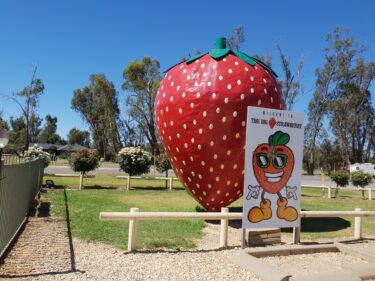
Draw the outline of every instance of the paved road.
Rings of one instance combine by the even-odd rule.
[[[302,184],[305,185],[320,185],[322,184],[322,180],[320,175],[311,176],[303,175],[302,178]],[[47,173],[73,173],[73,171],[70,167],[64,166],[50,166],[44,170]],[[116,168],[99,168],[94,171],[89,173],[92,174],[122,174],[123,172]],[[328,185],[334,186],[335,185],[330,179],[327,175],[325,178],[325,184]]]

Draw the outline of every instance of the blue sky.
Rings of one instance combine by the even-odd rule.
[[[373,14],[375,7],[374,1],[267,1],[110,1],[60,1],[38,0],[33,1],[1,0],[0,5],[0,95],[7,95],[20,90],[28,84],[33,66],[37,65],[38,69],[37,76],[43,80],[46,88],[40,100],[38,114],[43,117],[48,114],[58,117],[58,133],[65,138],[71,127],[85,128],[86,126],[77,113],[70,108],[70,103],[74,89],[81,88],[88,84],[88,76],[93,73],[104,73],[109,80],[113,81],[119,93],[120,105],[125,115],[125,93],[121,89],[123,68],[132,60],[139,60],[145,55],[159,59],[162,71],[179,61],[181,57],[191,54],[198,49],[204,51],[212,48],[216,37],[230,35],[236,26],[243,25],[245,32],[245,42],[242,47],[244,53],[264,55],[269,51],[273,58],[273,68],[277,73],[281,73],[274,46],[278,40],[283,50],[291,58],[294,68],[302,54],[305,58],[302,83],[306,93],[295,106],[295,111],[305,111],[313,89],[315,79],[314,75],[315,69],[323,64],[322,51],[325,35],[337,25],[348,28],[359,41],[368,47],[364,57],[369,61],[375,59],[375,18]],[[20,115],[20,111],[14,103],[0,98],[0,109],[6,118]]]

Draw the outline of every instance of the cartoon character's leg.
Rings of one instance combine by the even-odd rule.
[[[260,207],[252,207],[248,213],[248,220],[251,222],[256,223],[261,221],[270,219],[272,216],[272,211],[270,207],[271,203],[269,199],[265,199],[264,197],[265,193],[264,189],[261,194],[261,198]]]
[[[290,206],[287,206],[288,202],[287,198],[282,196],[280,192],[277,193],[279,198],[277,202],[278,207],[277,210],[277,217],[281,219],[283,219],[287,221],[293,221],[297,220],[298,216],[298,212],[297,211],[294,207]]]

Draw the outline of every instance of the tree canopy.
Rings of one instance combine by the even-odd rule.
[[[94,147],[96,148],[100,156],[106,159],[113,158],[117,153],[121,146],[118,129],[119,115],[120,112],[118,104],[118,94],[113,83],[111,81],[107,80],[104,74],[94,74],[89,77],[90,84],[84,88],[75,90],[71,103],[72,108],[80,114],[82,118],[86,121],[90,128],[92,135]]]
[[[57,129],[57,124],[58,120],[57,117],[54,117],[48,114],[45,118],[46,123],[40,133],[38,141],[40,143],[57,144],[61,142],[61,137],[56,133]]]
[[[159,71],[160,65],[159,61],[156,60],[149,57],[145,57],[140,61],[131,61],[124,70],[123,73],[124,82],[122,88],[130,93],[126,100],[126,104],[129,108],[128,113],[132,120],[138,124],[138,127],[146,138],[155,154],[159,154],[159,147],[154,117],[154,106],[155,98],[161,79]]]
[[[69,131],[68,136],[68,143],[72,145],[74,144],[78,144],[87,147],[89,147],[90,143],[90,133],[87,131],[82,131],[76,128],[73,128]]]

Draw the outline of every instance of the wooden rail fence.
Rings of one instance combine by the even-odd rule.
[[[322,191],[323,196],[327,188],[327,198],[330,199],[331,199],[332,195],[332,189],[336,189],[338,188],[334,186],[318,185],[302,185],[303,188],[312,188],[321,189]],[[363,192],[367,191],[368,193],[368,200],[372,200],[372,191],[375,190],[375,187],[367,187],[365,188],[340,188],[341,190],[348,191],[359,191]]]
[[[126,179],[126,190],[128,190],[130,189],[130,185],[131,179],[135,179],[150,180],[161,180],[168,181],[169,183],[169,190],[170,192],[173,188],[173,180],[178,180],[178,178],[172,177],[154,177],[136,176],[130,176],[127,175],[123,176],[116,176],[117,179]]]
[[[101,212],[99,216],[100,220],[115,220],[113,221],[129,220],[128,245],[128,251],[131,252],[136,250],[137,233],[138,221],[141,220],[221,220],[220,243],[220,247],[226,248],[228,244],[228,224],[229,220],[242,220],[242,213],[236,212],[230,213],[228,208],[222,208],[220,212],[203,213],[187,212],[139,212],[139,208],[131,208],[129,212]],[[375,217],[375,211],[363,211],[359,208],[357,208],[353,211],[300,211],[300,218],[335,217],[355,217],[354,233],[354,237],[359,240],[362,236],[362,217]],[[300,243],[300,228],[295,227],[293,231],[293,239],[294,243]]]

